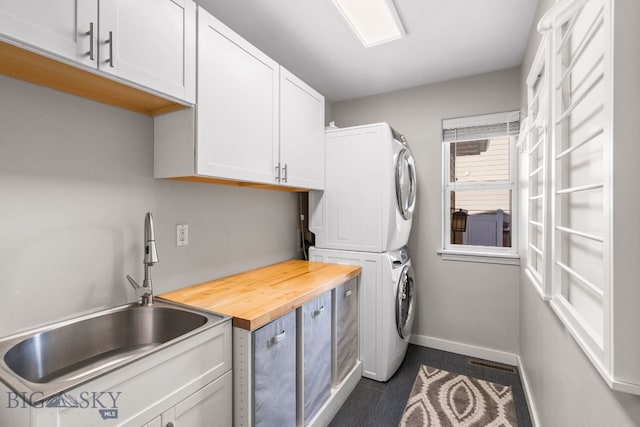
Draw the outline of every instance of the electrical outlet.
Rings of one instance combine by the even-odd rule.
[[[184,246],[188,245],[188,224],[178,224],[176,227],[176,246]]]

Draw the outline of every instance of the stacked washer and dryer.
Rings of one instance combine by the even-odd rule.
[[[309,200],[310,214],[310,230],[315,233],[315,247],[310,248],[309,260],[362,266],[359,296],[360,357],[365,377],[386,382],[395,372],[403,361],[407,348],[414,316],[415,283],[407,244],[411,228],[416,195],[416,178],[413,158],[404,138],[385,122],[362,126],[326,130],[326,179],[324,192],[311,192]]]

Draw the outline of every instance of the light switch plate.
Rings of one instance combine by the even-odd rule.
[[[188,224],[177,224],[176,229],[176,246],[184,246],[188,245],[189,236],[188,235]]]

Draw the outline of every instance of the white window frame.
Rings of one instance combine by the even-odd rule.
[[[550,195],[553,208],[552,223],[552,252],[550,256],[552,288],[551,308],[562,321],[593,364],[614,389],[621,386],[615,383],[615,367],[613,363],[612,307],[611,246],[610,228],[611,220],[611,151],[612,147],[611,114],[611,79],[613,74],[610,45],[612,36],[610,0],[581,0],[567,2],[568,7],[556,15],[549,31],[552,42],[551,52],[552,118],[554,140],[552,145],[553,183]],[[602,55],[603,65],[600,78],[604,87],[601,101],[603,108],[600,136],[590,137],[568,147],[571,131],[567,125],[567,120],[586,98],[582,95],[564,102],[562,93],[563,85],[572,74],[577,61],[571,60],[569,66],[563,64],[561,51],[574,32],[574,20],[582,19],[583,11],[590,7],[597,12],[585,18],[588,29],[583,37],[576,42],[576,56],[583,58],[595,51]],[[572,172],[570,168],[564,167],[560,158],[584,145],[601,144],[603,160],[599,178],[574,186],[562,182],[562,174]],[[573,208],[565,202],[564,196],[583,191],[600,192],[603,201],[601,210],[592,210],[602,215],[603,229],[601,234],[574,229],[574,225],[565,223],[563,216],[569,215]],[[580,265],[575,266],[563,258],[563,246],[571,246],[563,241],[567,235],[596,242],[602,246],[601,273],[597,284],[585,279]],[[585,292],[595,296],[601,307],[601,312],[577,308],[568,297],[569,276],[573,279],[574,287],[580,287]],[[598,68],[591,68],[585,79],[587,83],[595,81],[590,75],[597,75]],[[600,47],[595,41],[595,34],[601,30],[603,52],[599,52]],[[640,384],[634,384],[635,393],[640,395]],[[567,35],[562,32],[562,25],[566,23]],[[587,93],[595,86],[587,85]],[[597,323],[601,332],[591,325]]]
[[[474,141],[480,139],[477,137],[456,139],[452,141],[445,141],[443,136],[442,149],[442,199],[443,203],[442,230],[442,249],[438,251],[444,260],[477,262],[514,265],[519,265],[520,261],[518,250],[518,207],[517,168],[517,152],[516,148],[517,132],[511,133],[506,133],[487,136],[486,139],[492,138],[509,137],[510,145],[510,181],[463,183],[449,182],[450,170],[450,144],[457,142]],[[450,195],[451,191],[481,190],[500,189],[511,190],[511,247],[507,248],[503,247],[481,246],[452,244],[450,240],[451,216]],[[443,120],[443,129],[461,128],[486,125],[501,122],[508,123],[519,120],[519,111],[512,111],[503,113],[491,114],[453,119]]]
[[[566,0],[555,3],[538,24],[538,30],[547,34],[551,40],[548,57],[550,96],[549,134],[548,149],[550,166],[547,176],[551,181],[547,194],[547,201],[550,205],[546,240],[551,242],[547,257],[546,289],[551,289],[551,298],[548,304],[608,386],[613,390],[640,395],[640,369],[636,361],[640,358],[640,345],[636,325],[640,323],[640,312],[637,308],[637,299],[628,299],[638,293],[636,276],[626,276],[626,267],[614,268],[614,250],[633,251],[636,246],[621,247],[614,244],[615,236],[628,232],[614,226],[613,210],[618,200],[626,197],[624,191],[614,192],[614,133],[615,125],[614,114],[628,106],[614,101],[614,67],[624,64],[625,59],[623,55],[614,62],[614,12],[618,2],[611,0]],[[576,227],[567,220],[578,209],[562,199],[567,195],[584,191],[601,191],[602,207],[595,205],[590,213],[601,215],[602,229],[593,231],[580,224]],[[590,169],[592,181],[583,180],[574,184],[566,179],[573,170],[561,162],[565,155],[583,148],[589,149],[589,144],[601,144],[602,165]],[[596,79],[602,79],[602,116],[582,121],[592,126],[591,131],[573,141],[574,131],[566,122],[568,118],[583,101],[594,107],[597,101],[583,94],[596,88]],[[563,259],[563,250],[571,247],[564,237],[568,234],[574,236],[577,242],[587,240],[601,245],[600,274],[585,274],[585,265],[579,257]],[[569,285],[582,290],[582,294],[596,295],[601,302],[601,313],[592,308],[596,305],[577,307],[573,304]],[[587,63],[582,65],[581,71],[588,70],[575,84],[586,90],[572,93],[564,84],[578,66],[577,56],[582,56]],[[575,50],[565,59],[565,43],[574,37]],[[623,45],[630,35],[622,35]],[[574,29],[581,26],[582,30],[574,33]],[[602,70],[597,65],[602,60]],[[624,274],[616,274],[620,269]]]
[[[523,156],[522,160],[524,168],[520,171],[526,183],[525,189],[520,195],[525,198],[526,206],[523,218],[525,240],[524,245],[523,261],[527,278],[542,299],[549,302],[552,295],[551,269],[549,263],[552,250],[552,231],[550,218],[553,214],[549,196],[552,191],[551,161],[549,154],[551,147],[550,141],[551,103],[550,75],[552,71],[550,58],[550,37],[544,33],[526,80],[527,92],[527,125],[522,128],[518,144]],[[539,175],[543,183],[542,190],[539,194],[532,191],[532,181]],[[530,230],[540,228],[542,239],[534,244]],[[532,156],[542,157],[542,165],[532,161]],[[541,204],[541,216],[536,215],[536,202]],[[541,263],[533,263],[533,258],[539,258]]]

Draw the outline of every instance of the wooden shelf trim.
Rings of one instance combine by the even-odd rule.
[[[237,181],[228,179],[200,176],[182,176],[180,177],[163,178],[166,179],[190,182],[195,182],[211,184],[218,184],[232,186],[252,188],[291,192],[309,192],[309,189],[290,187],[285,185],[267,184],[255,183],[243,181]]]
[[[320,295],[361,274],[361,267],[294,260],[284,262],[215,280],[160,295],[165,299],[232,316],[234,326],[251,331],[255,330]]]
[[[152,116],[158,115],[185,108],[186,106],[110,79],[97,74],[0,40],[0,73],[15,78],[78,96],[132,111]]]

